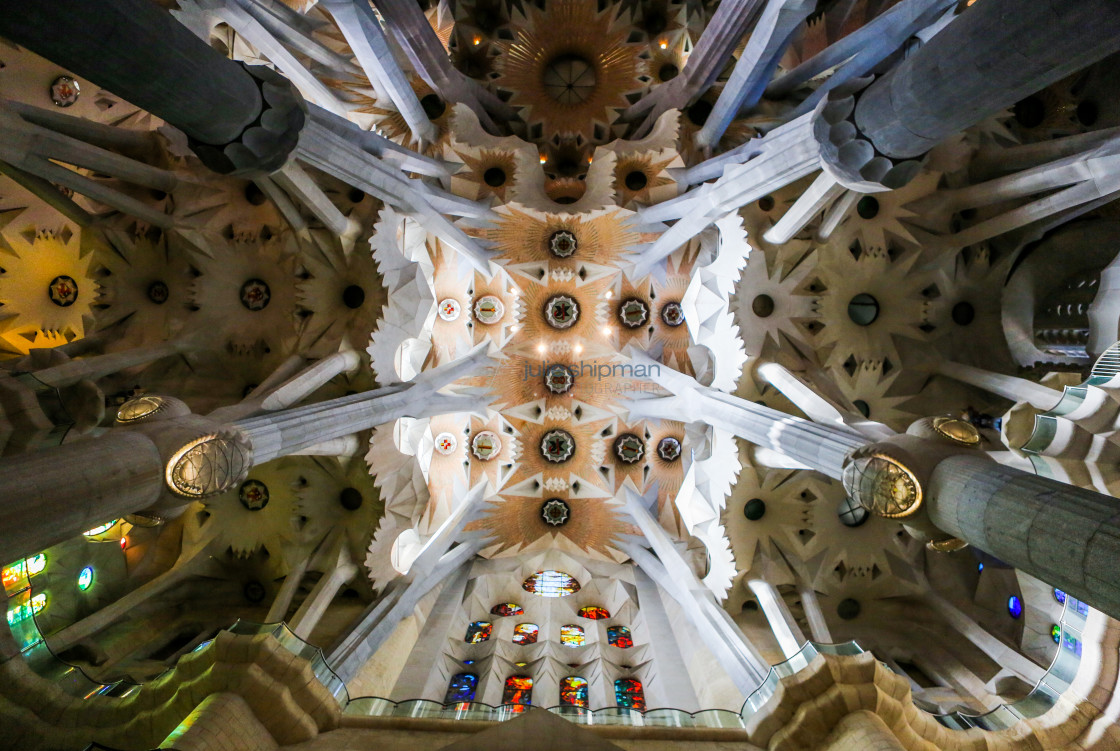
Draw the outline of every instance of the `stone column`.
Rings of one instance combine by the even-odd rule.
[[[653,686],[646,686],[648,706],[665,706],[692,712],[701,709],[688,673],[688,669],[680,652],[679,641],[675,634],[657,583],[640,568],[635,567],[634,576],[639,608],[643,616],[649,636],[649,647],[657,664],[657,678]]]
[[[811,584],[806,582],[799,574],[799,593],[813,641],[819,644],[833,644],[833,638],[828,627],[815,590]]]
[[[945,533],[966,541],[993,556],[1060,589],[1114,617],[1120,617],[1120,589],[1116,577],[1116,565],[1120,558],[1120,509],[1117,499],[996,464],[981,455],[964,454],[943,459],[933,470],[928,487],[930,520]]]
[[[440,592],[420,631],[416,644],[400,673],[389,698],[398,701],[422,698],[443,703],[447,687],[447,679],[433,669],[444,656],[443,645],[455,635],[450,634],[451,626],[464,607],[464,599],[471,572],[471,566],[462,566],[459,570],[452,573]],[[425,648],[425,645],[441,645],[439,648]],[[457,637],[462,638],[462,632]]]
[[[1018,0],[983,0],[967,8],[959,17],[917,51],[869,87],[859,99],[855,112],[855,122],[879,153],[895,158],[917,157],[951,135],[1120,49],[1120,4],[1114,0],[1080,0],[1074,3],[1046,2],[1023,3]]]
[[[936,366],[936,371],[940,374],[961,382],[968,384],[1016,402],[1025,402],[1042,411],[1047,411],[1055,407],[1062,398],[1064,393],[1038,383],[1024,379],[942,359]]]
[[[758,602],[785,658],[792,658],[802,647],[806,640],[783,599],[771,583],[758,579],[750,579],[747,584]]]
[[[64,388],[75,384],[82,380],[96,380],[128,368],[149,363],[165,357],[181,353],[191,347],[177,341],[157,345],[104,354],[73,360],[51,367],[36,371],[32,374],[38,381],[51,388]]]
[[[339,535],[340,547],[335,551],[328,571],[324,571],[320,579],[293,616],[289,625],[294,634],[307,641],[330,604],[341,588],[357,574],[358,568],[351,559],[347,541],[343,535]]]
[[[0,461],[0,504],[4,517],[4,533],[0,537],[0,559],[3,565],[43,550],[108,520],[146,508],[158,497],[163,485],[163,465],[157,445],[147,436],[133,431],[113,431],[101,437],[63,445],[56,448],[7,457]]]
[[[235,140],[262,112],[262,96],[255,80],[243,67],[217,53],[150,0],[102,0],[94,6],[80,0],[52,0],[48,3],[11,0],[1,3],[0,34],[80,76],[86,78],[184,131],[187,135],[203,143],[221,145]]]

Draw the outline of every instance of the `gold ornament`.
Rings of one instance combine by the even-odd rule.
[[[980,443],[981,437],[977,428],[970,423],[956,418],[946,417],[938,417],[933,419],[933,428],[941,436],[957,444],[968,446],[975,446]]]

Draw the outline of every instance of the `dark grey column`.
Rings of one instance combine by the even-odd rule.
[[[32,452],[4,459],[0,473],[0,510],[5,520],[0,542],[0,566],[41,551],[106,521],[150,506],[159,497],[163,484],[163,462],[153,441],[141,433],[119,430],[97,438],[64,445],[55,449]]]
[[[233,142],[262,112],[262,96],[256,81],[243,67],[217,53],[150,0],[98,0],[94,4],[83,0],[0,0],[0,35],[89,80],[174,125],[199,142],[217,145]]]
[[[901,159],[918,156],[949,136],[1120,49],[1120,0],[983,0],[970,7],[918,51],[872,85],[861,96],[855,113],[856,125],[881,154]]]
[[[993,463],[984,456],[957,455],[941,461],[932,473],[929,489],[928,513],[932,522],[943,531],[961,539],[1007,563],[1066,592],[1113,617],[1120,617],[1120,581],[1116,575],[1120,562],[1120,500]]]

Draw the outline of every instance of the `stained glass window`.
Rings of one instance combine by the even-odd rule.
[[[47,604],[47,595],[41,593],[30,598],[30,600],[26,603],[18,605],[7,612],[7,620],[10,625],[14,625],[29,618],[34,615],[39,613]]]
[[[1017,619],[1021,617],[1023,610],[1022,602],[1019,597],[1013,595],[1008,598],[1007,606],[1010,617]]]
[[[490,614],[504,617],[507,616],[523,615],[524,611],[522,607],[513,603],[504,603],[493,606]]]
[[[93,582],[94,576],[94,570],[92,566],[87,566],[80,571],[77,581],[78,587],[82,592],[89,589]]]
[[[483,621],[469,623],[464,641],[471,644],[480,643],[489,640],[492,630],[492,623]]]
[[[1063,604],[1066,602],[1066,593],[1060,589],[1054,588],[1053,590],[1053,594],[1055,598],[1058,603]]]
[[[453,676],[449,682],[445,698],[445,704],[459,703],[464,702],[471,702],[474,700],[478,683],[478,675],[471,673],[461,673]]]
[[[83,533],[84,536],[95,536],[106,532],[114,526],[119,521],[117,518],[105,523]]]
[[[502,704],[532,705],[532,696],[533,678],[526,676],[511,676],[506,679],[503,692]]]
[[[523,645],[537,643],[539,630],[537,624],[526,623],[516,625],[514,629],[513,640],[514,644]]]
[[[551,570],[538,572],[528,577],[523,584],[523,590],[545,597],[560,597],[570,595],[579,591],[580,585],[578,581],[567,573]]]
[[[1072,634],[1064,633],[1063,638],[1062,645],[1064,649],[1074,653],[1080,658],[1082,655],[1082,649],[1083,649],[1081,641],[1071,635]]]
[[[593,620],[598,620],[611,618],[608,609],[598,606],[587,606],[579,609],[577,614],[581,617],[587,618]]]
[[[574,647],[583,646],[585,643],[585,633],[583,628],[577,625],[563,625],[561,628],[561,644]]]
[[[642,684],[639,680],[631,678],[620,678],[614,682],[616,703],[618,707],[629,708],[639,711],[645,711],[645,702]]]
[[[588,682],[584,678],[577,676],[570,676],[562,679],[560,683],[560,705],[583,707],[588,707]]]
[[[632,647],[633,643],[630,631],[627,626],[612,626],[607,628],[608,645],[624,649]]]
[[[47,561],[45,554],[41,553],[26,560],[26,568],[28,576],[34,576],[40,573],[45,569]]]
[[[1055,643],[1060,644],[1062,634],[1061,627],[1057,624],[1052,625],[1051,634],[1052,638]]]

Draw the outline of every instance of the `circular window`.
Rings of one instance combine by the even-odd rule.
[[[591,63],[583,58],[573,55],[562,55],[546,65],[542,78],[542,84],[546,94],[561,104],[572,106],[584,103],[591,97],[596,87],[596,72]]]
[[[483,179],[486,184],[491,187],[500,187],[505,184],[507,177],[505,171],[497,166],[486,169],[483,175]]]
[[[491,431],[481,431],[474,436],[471,446],[473,455],[483,461],[489,461],[498,455],[502,448],[502,443],[497,434]]]
[[[972,304],[966,301],[961,301],[954,305],[951,312],[951,318],[957,325],[964,326],[969,325],[975,318],[975,310]]]
[[[877,318],[879,314],[879,303],[874,297],[866,293],[860,293],[853,297],[848,305],[848,314],[851,321],[861,326],[867,326],[873,323]]]
[[[563,394],[570,390],[574,384],[574,375],[571,368],[562,364],[554,364],[548,366],[545,370],[544,376],[545,384],[549,391],[556,394]]]
[[[556,429],[544,434],[541,441],[540,448],[542,456],[548,461],[554,463],[562,463],[574,456],[575,442],[571,434],[564,430]]]
[[[567,503],[560,499],[556,498],[548,499],[542,506],[541,511],[542,518],[547,525],[559,527],[566,524],[570,516],[570,508]]]
[[[60,275],[52,279],[48,286],[48,296],[52,303],[60,307],[68,307],[74,304],[78,298],[78,286],[76,282],[72,277],[65,275]]]
[[[437,309],[439,317],[443,320],[449,322],[453,322],[458,319],[461,313],[461,306],[459,302],[452,298],[447,298],[440,302]]]
[[[79,590],[84,591],[88,590],[93,583],[94,575],[94,569],[90,565],[82,569],[78,575],[77,584]]]
[[[659,442],[657,448],[657,452],[661,459],[671,462],[676,460],[681,456],[682,450],[680,441],[674,437],[664,437]]]
[[[56,106],[64,108],[71,106],[78,101],[80,94],[80,85],[76,80],[68,76],[58,76],[52,83],[49,90],[50,97],[52,101]]]
[[[349,285],[342,291],[342,301],[345,306],[351,309],[358,309],[365,301],[366,295],[364,290],[361,286],[355,285]]]
[[[561,230],[552,234],[549,239],[549,250],[555,257],[566,258],[572,256],[578,248],[578,242],[576,236],[571,232],[567,230]]]
[[[861,218],[869,220],[875,218],[879,212],[879,202],[875,197],[868,195],[861,198],[858,202],[856,207],[857,213]]]
[[[771,196],[767,195],[760,198],[757,202],[759,209],[764,212],[770,212],[775,206],[775,199]]]
[[[1008,598],[1007,607],[1009,615],[1014,619],[1018,619],[1022,616],[1023,610],[1022,600],[1017,596],[1013,595]]]
[[[361,190],[357,188],[351,188],[348,192],[347,196],[349,201],[356,204],[364,200],[366,194]]]
[[[757,498],[753,498],[746,503],[744,509],[744,517],[751,521],[758,521],[765,515],[766,509],[766,503],[761,499]]]
[[[632,298],[625,301],[620,305],[618,313],[621,322],[624,326],[634,329],[639,328],[648,321],[649,311],[648,307],[644,301]]]
[[[761,294],[754,298],[752,302],[752,311],[757,317],[762,318],[768,317],[774,312],[775,304],[772,298],[769,295]]]
[[[624,183],[627,189],[631,191],[639,191],[645,188],[648,183],[648,179],[644,172],[636,170],[629,173],[625,176]]]
[[[477,300],[474,307],[475,318],[480,322],[486,325],[491,325],[500,321],[504,314],[504,306],[499,298],[493,295],[484,295]]]
[[[551,298],[547,301],[545,308],[545,316],[548,323],[551,327],[561,330],[569,328],[575,324],[579,317],[579,307],[573,298],[567,295],[559,295]]]
[[[362,505],[364,500],[360,491],[352,487],[347,487],[340,492],[339,497],[339,501],[343,508],[352,511],[358,510]]]
[[[241,303],[247,310],[255,312],[261,311],[267,307],[270,301],[271,295],[269,285],[261,279],[253,278],[246,281],[242,286],[239,292],[239,298]]]
[[[684,317],[683,308],[679,302],[668,302],[662,306],[660,313],[661,320],[667,325],[671,327],[678,327],[684,323]]]
[[[617,438],[614,445],[615,452],[619,459],[625,463],[630,464],[636,463],[643,458],[645,450],[644,442],[637,435],[630,433],[624,433]]]
[[[169,297],[170,292],[168,286],[165,282],[157,280],[152,282],[149,286],[147,292],[147,296],[152,303],[161,305],[166,302]]]
[[[238,497],[241,504],[247,509],[251,511],[261,510],[269,503],[269,491],[266,485],[262,482],[254,479],[250,479],[242,483],[238,492]]]
[[[437,452],[445,456],[451,455],[457,449],[457,440],[453,434],[449,432],[441,432],[435,437],[434,446]]]

